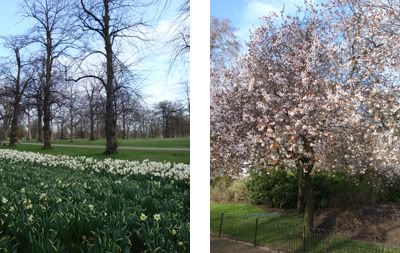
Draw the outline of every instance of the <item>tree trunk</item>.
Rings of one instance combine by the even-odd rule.
[[[307,230],[308,230],[313,227],[314,215],[313,191],[311,172],[311,170],[309,170],[304,173],[304,181],[305,201],[305,209],[304,220],[304,224]]]
[[[107,77],[106,86],[106,119],[105,123],[106,145],[106,149],[104,153],[107,155],[111,155],[118,152],[117,151],[116,126],[116,116],[114,104],[115,94],[114,79],[113,58],[113,54],[110,33],[110,28],[109,24],[110,20],[109,13],[109,1],[104,1],[104,14],[103,18],[104,24],[104,36],[106,55],[106,64],[107,68],[106,73]]]
[[[28,130],[28,134],[27,139],[30,141],[32,139],[31,124],[31,119],[30,110],[28,110],[27,117]]]
[[[52,65],[52,40],[50,31],[46,31],[46,36],[47,40],[46,49],[47,57],[45,63],[46,70],[45,77],[45,83],[43,91],[43,119],[44,123],[43,128],[43,135],[44,139],[43,144],[43,149],[50,149],[51,147],[51,110],[51,83],[52,75],[51,77]]]
[[[113,92],[107,92],[106,107],[106,120],[105,124],[106,144],[106,149],[104,153],[107,155],[111,155],[112,154],[117,153],[117,147],[115,119],[114,114],[115,114],[114,110],[113,99]]]
[[[73,117],[71,112],[70,119],[70,142],[73,142]]]
[[[38,116],[37,123],[37,140],[38,142],[42,142],[43,140],[43,113],[41,99],[39,96],[37,99],[37,118]]]
[[[15,99],[13,114],[11,123],[10,136],[10,140],[9,145],[11,146],[15,146],[18,141],[17,135],[18,129],[18,122],[20,106],[20,99],[18,94]]]
[[[61,128],[60,139],[63,140],[65,139],[64,130],[64,122],[61,122]]]
[[[100,119],[97,119],[96,123],[97,127],[96,125],[96,131],[97,139],[98,139],[102,137],[101,132],[101,128]]]
[[[302,166],[300,162],[296,162],[297,171],[298,187],[297,207],[297,212],[300,214],[304,214],[305,203],[304,198],[304,171]]]
[[[20,83],[21,68],[22,68],[20,55],[19,50],[20,49],[16,49],[15,52],[16,59],[17,65],[17,74],[15,82],[14,105],[12,118],[11,125],[10,140],[9,145],[11,146],[15,146],[15,145],[18,141],[17,135],[18,127],[19,109],[20,111],[21,93],[20,95],[21,90]]]
[[[44,101],[45,100],[43,107],[43,148],[46,149],[50,149],[51,147],[51,129],[50,124],[51,116],[50,107],[46,101],[47,100],[45,97]]]
[[[122,119],[122,128],[123,126],[122,135],[122,139],[126,139],[126,117],[124,112]]]
[[[90,136],[89,140],[92,141],[96,140],[95,139],[94,132],[94,123],[95,125],[94,119],[94,115],[92,107],[90,110]]]

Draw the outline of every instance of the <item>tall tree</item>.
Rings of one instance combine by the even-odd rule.
[[[80,10],[79,17],[84,31],[99,36],[104,46],[104,50],[91,50],[89,54],[99,54],[105,58],[106,73],[105,78],[93,75],[86,75],[78,78],[75,81],[85,78],[94,78],[100,81],[104,87],[106,95],[106,108],[105,123],[106,147],[105,154],[110,155],[117,152],[116,124],[115,97],[117,89],[115,82],[115,67],[118,61],[116,52],[118,44],[117,40],[122,38],[127,39],[134,39],[142,40],[143,35],[141,30],[146,24],[143,20],[143,11],[156,1],[152,1],[138,0],[134,1],[122,0],[80,0]]]
[[[99,101],[101,94],[102,86],[96,81],[98,80],[91,80],[84,85],[85,93],[85,97],[88,103],[89,108],[88,109],[89,113],[90,127],[89,140],[94,141],[92,140],[96,140],[94,130],[95,132],[95,118],[96,114],[99,109]]]
[[[29,42],[26,36],[12,36],[4,38],[5,41],[4,46],[12,51],[14,58],[11,62],[9,68],[3,68],[4,72],[5,82],[9,82],[10,86],[9,86],[12,96],[13,103],[12,104],[13,110],[11,124],[9,145],[14,147],[18,140],[17,135],[19,118],[20,118],[21,109],[21,105],[22,99],[26,89],[33,77],[26,69],[28,64],[28,60],[23,59],[22,50],[28,46]]]
[[[24,0],[23,8],[26,16],[33,19],[35,23],[31,33],[32,35],[32,41],[38,43],[42,48],[45,53],[44,67],[44,72],[45,76],[43,88],[43,102],[42,106],[43,112],[43,149],[51,148],[51,115],[52,91],[53,81],[52,74],[55,61],[66,54],[74,39],[72,36],[74,33],[73,24],[72,26],[73,18],[70,11],[70,1],[64,0]]]

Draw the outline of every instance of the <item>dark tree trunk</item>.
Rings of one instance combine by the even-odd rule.
[[[90,141],[94,141],[95,140],[94,131],[94,123],[95,125],[94,118],[94,114],[92,106],[90,106],[90,135],[89,139]]]
[[[299,214],[303,214],[304,212],[305,205],[304,194],[304,171],[301,162],[296,162],[297,171],[298,187],[297,209],[297,211]]]
[[[104,24],[104,36],[106,55],[106,64],[107,68],[106,73],[107,77],[106,86],[106,119],[105,123],[106,145],[106,149],[104,153],[107,155],[117,153],[116,124],[116,117],[114,104],[115,94],[115,89],[113,81],[114,81],[113,56],[112,46],[111,42],[109,22],[110,22],[109,11],[109,0],[104,0],[104,14],[103,18]]]
[[[31,125],[31,119],[30,110],[29,108],[27,115],[28,132],[28,134],[27,138],[30,142],[32,138]]]
[[[63,140],[65,139],[64,130],[64,122],[61,122],[61,127],[60,131],[61,129],[60,135],[60,139]]]
[[[43,114],[43,149],[50,149],[51,147],[51,128],[50,123],[51,119],[50,102],[50,87],[45,87],[44,92]]]
[[[9,145],[11,146],[15,146],[18,141],[17,135],[18,129],[18,122],[20,107],[20,99],[18,95],[17,95],[15,99],[13,114],[11,123],[10,136],[10,140]]]
[[[303,169],[304,190],[305,202],[304,224],[307,230],[313,227],[314,219],[314,207],[313,186],[311,173],[314,166],[314,151],[310,143],[309,139],[302,135],[299,135],[304,143],[305,150],[310,154],[312,154],[312,158],[308,157],[303,157],[300,159]]]
[[[40,101],[40,97],[38,100],[38,104],[37,109],[38,117],[37,128],[38,126],[37,140],[38,142],[42,142],[43,140],[43,118],[42,103]]]
[[[305,201],[305,207],[304,220],[304,224],[307,230],[308,230],[313,227],[314,216],[313,189],[312,183],[311,170],[304,172],[304,181]]]
[[[107,90],[106,109],[106,119],[105,123],[106,145],[105,155],[110,155],[116,153],[117,153],[117,149],[116,130],[116,124],[114,114],[115,114],[114,110],[113,99],[114,95],[113,92],[108,92]]]
[[[15,82],[14,105],[11,124],[10,140],[9,145],[11,146],[15,146],[15,145],[18,141],[17,135],[18,127],[18,120],[20,111],[21,93],[20,81],[21,71],[22,66],[21,61],[19,50],[20,49],[16,49],[15,52],[16,59],[17,65],[17,74]]]
[[[97,139],[101,138],[102,136],[101,131],[102,127],[101,129],[100,119],[97,119],[97,124],[96,131]]]
[[[70,142],[73,142],[73,115],[71,112],[70,117]]]
[[[44,123],[43,128],[43,138],[44,136],[43,147],[45,149],[50,149],[51,147],[51,107],[51,81],[52,77],[51,73],[52,69],[52,49],[53,51],[51,32],[47,29],[46,36],[47,41],[46,48],[46,52],[47,54],[45,64],[45,83],[43,91],[43,119]]]
[[[122,128],[123,126],[122,133],[122,139],[126,139],[126,117],[125,113],[123,113],[122,120]]]

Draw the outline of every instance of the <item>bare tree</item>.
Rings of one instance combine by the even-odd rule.
[[[235,59],[238,55],[240,51],[240,44],[235,34],[236,29],[233,26],[230,20],[224,19],[220,19],[216,17],[211,17],[210,38],[210,48],[211,68],[219,66]]]
[[[35,109],[37,114],[36,127],[34,127],[36,130],[36,138],[38,142],[43,142],[43,89],[45,77],[45,62],[44,57],[39,57],[33,60],[29,63],[32,65],[33,69],[34,77],[25,95]]]
[[[174,23],[173,28],[173,34],[172,38],[167,42],[172,45],[174,51],[172,55],[171,64],[171,68],[175,64],[177,60],[186,61],[190,50],[190,25],[189,20],[190,8],[190,4],[189,0],[182,0],[178,10],[179,14]]]
[[[0,132],[0,140],[6,140],[8,136],[8,133],[12,117],[12,113],[13,109],[12,106],[12,102],[10,93],[9,89],[5,89],[5,87],[0,87],[0,97],[2,98],[0,101],[0,120],[2,120],[2,128]]]
[[[105,88],[106,96],[106,111],[105,122],[106,146],[105,154],[110,155],[117,152],[116,124],[115,95],[117,88],[115,82],[115,67],[117,60],[116,54],[117,50],[117,40],[122,38],[125,39],[133,39],[144,40],[141,28],[147,25],[143,20],[143,10],[157,1],[153,1],[137,0],[138,1],[118,0],[113,1],[109,0],[80,0],[81,11],[79,17],[84,31],[99,36],[104,45],[104,50],[92,50],[89,54],[100,54],[105,58],[106,72],[106,77],[104,78],[94,75],[86,75],[78,78],[75,81],[85,78],[94,78],[100,81]]]
[[[95,132],[94,134],[95,120],[96,112],[98,111],[100,103],[98,103],[98,98],[100,97],[101,89],[102,91],[102,86],[95,80],[91,80],[84,86],[85,92],[85,97],[88,103],[89,116],[90,124],[90,129],[89,140],[93,141],[94,139],[95,141]]]
[[[52,75],[53,67],[56,60],[60,57],[65,55],[73,40],[71,36],[74,32],[71,24],[72,18],[69,11],[69,1],[65,0],[24,0],[23,8],[26,16],[35,20],[35,24],[32,30],[32,41],[37,43],[42,47],[45,52],[44,70],[45,76],[45,81],[43,87],[43,148],[51,148],[51,128],[50,124],[51,118],[51,94],[53,84]]]
[[[25,36],[13,36],[9,37],[4,37],[4,46],[9,49],[13,52],[15,58],[10,62],[8,67],[3,68],[3,72],[4,82],[9,83],[10,94],[12,97],[12,106],[13,110],[11,124],[9,145],[14,146],[18,141],[17,135],[19,118],[20,118],[21,106],[23,95],[26,89],[32,78],[32,74],[28,73],[26,70],[27,62],[22,57],[21,52],[29,43]]]
[[[162,101],[157,104],[155,108],[155,114],[161,116],[161,120],[162,138],[169,138],[179,136],[186,136],[190,130],[188,126],[189,120],[185,116],[184,111],[185,111],[181,104],[168,101]]]

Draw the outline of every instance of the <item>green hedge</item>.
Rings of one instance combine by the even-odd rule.
[[[400,180],[388,182],[384,177],[377,172],[373,171],[369,171],[361,175],[351,175],[345,172],[336,172],[334,173],[320,172],[313,174],[313,180],[314,202],[316,208],[343,207],[349,207],[387,202],[400,202]],[[252,169],[245,181],[246,193],[247,199],[254,204],[263,204],[271,207],[284,208],[296,208],[297,202],[297,186],[298,184],[296,170],[287,170],[278,168],[272,169]]]

